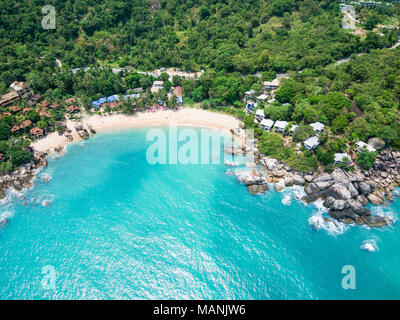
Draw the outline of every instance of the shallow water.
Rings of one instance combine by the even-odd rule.
[[[14,196],[0,207],[0,217],[6,217],[8,223],[0,228],[0,299],[193,299],[396,299],[400,298],[400,235],[398,226],[394,225],[380,229],[353,227],[323,223],[324,213],[320,205],[305,205],[294,198],[295,189],[277,193],[271,188],[264,196],[253,196],[226,171],[240,169],[220,165],[150,165],[146,160],[145,154],[150,142],[146,142],[146,129],[99,135],[87,141],[69,146],[65,156],[50,161],[48,167],[41,172],[53,178],[47,182],[37,179],[35,187],[25,193],[25,199]],[[342,289],[342,267],[350,264],[356,269],[356,290]],[[400,200],[385,208],[371,208],[383,214],[388,214],[397,219]],[[365,240],[377,244],[374,252],[361,249]],[[309,224],[321,221],[321,228],[316,230]]]

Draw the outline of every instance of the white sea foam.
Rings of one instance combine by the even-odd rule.
[[[45,173],[41,175],[40,178],[41,180],[45,182],[49,182],[52,178],[52,176],[50,174],[46,173]]]
[[[361,249],[366,250],[370,252],[375,252],[379,249],[375,240],[373,239],[369,239],[364,241],[360,247]]]
[[[285,194],[285,195],[282,200],[282,204],[286,205],[288,205],[286,206],[291,205],[291,194]]]

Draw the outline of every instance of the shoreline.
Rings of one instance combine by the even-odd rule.
[[[226,132],[233,130],[240,127],[241,121],[232,116],[220,113],[193,108],[185,108],[176,111],[172,110],[167,110],[155,112],[141,112],[131,116],[119,114],[105,116],[95,115],[82,119],[81,124],[89,132],[91,127],[97,133],[114,132],[124,130],[140,128],[167,127],[171,125],[184,126],[193,126],[220,130]],[[35,152],[42,153],[50,153],[56,150],[63,148],[71,143],[78,142],[83,140],[79,135],[74,127],[78,122],[67,121],[67,128],[71,130],[72,140],[68,140],[64,135],[60,135],[56,132],[50,133],[45,137],[32,143],[31,146]]]

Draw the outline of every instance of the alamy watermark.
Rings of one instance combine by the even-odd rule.
[[[344,267],[343,265],[341,272],[346,275],[342,278],[342,280],[341,284],[343,289],[347,290],[352,289],[350,290],[355,290],[356,288],[356,270],[354,266],[350,265],[345,265]]]
[[[252,161],[254,157],[254,134],[253,130],[242,130],[241,134],[217,134],[207,129],[198,130],[191,128],[178,129],[177,124],[170,124],[167,131],[160,129],[152,129],[147,132],[146,141],[152,143],[148,148],[146,152],[146,159],[148,163],[152,165],[159,164],[180,164],[184,165],[191,164],[200,164],[202,165],[227,163],[232,162],[234,156],[239,156],[246,157],[246,160]],[[221,142],[225,149],[225,153],[221,146]]]
[[[43,7],[41,12],[45,15],[42,19],[41,24],[42,24],[42,28],[47,30],[48,29],[56,29],[56,11],[53,5],[47,5]]]

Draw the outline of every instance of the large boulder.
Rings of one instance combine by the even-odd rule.
[[[337,200],[348,200],[352,198],[352,195],[350,191],[344,186],[340,184],[335,184],[322,192],[325,197],[331,196]]]
[[[334,181],[332,180],[328,180],[324,181],[320,181],[314,182],[315,184],[319,189],[319,190],[323,190],[331,186],[332,184],[333,186]]]
[[[387,220],[383,217],[375,215],[372,215],[368,216],[363,216],[362,218],[369,227],[380,227],[387,226],[388,224]]]
[[[268,170],[272,171],[276,169],[277,169],[278,161],[279,160],[268,158],[264,158],[264,163]]]
[[[315,183],[312,182],[307,185],[306,184],[305,191],[308,195],[318,193],[320,189],[318,187]]]
[[[360,195],[356,197],[356,200],[361,204],[363,205],[361,206],[366,206],[368,204],[368,200],[364,195]]]
[[[293,186],[294,182],[292,178],[288,177],[287,176],[284,180],[284,184],[286,187],[290,187]]]
[[[346,201],[342,200],[336,200],[331,204],[330,208],[335,211],[340,211],[346,209],[348,205]]]
[[[336,200],[332,197],[327,197],[324,202],[323,204],[326,208],[330,208],[331,206],[335,201]]]
[[[368,144],[377,150],[378,150],[382,149],[385,145],[385,143],[382,139],[375,137],[374,138],[370,138],[368,141]]]
[[[358,185],[359,189],[362,194],[367,195],[371,193],[372,191],[370,184],[366,182],[359,182]]]
[[[269,188],[267,184],[263,184],[261,185],[254,185],[248,186],[248,188],[249,192],[253,195],[263,194],[264,192],[268,191]]]
[[[347,209],[339,211],[331,210],[329,210],[328,214],[333,218],[337,220],[340,220],[345,218],[349,218],[354,220],[358,217],[354,212],[354,211],[349,208],[347,208]]]
[[[275,183],[274,186],[276,191],[279,192],[283,191],[284,187],[280,184],[279,183]]]
[[[352,209],[357,215],[362,216],[366,216],[371,215],[371,213],[369,209],[364,208],[362,204],[356,200],[355,199],[351,199],[347,201],[347,203],[350,209]]]
[[[296,176],[293,176],[293,182],[295,185],[299,185],[301,186],[305,184],[305,179],[302,177],[298,175],[294,175]]]
[[[324,173],[318,176],[318,177],[314,179],[314,182],[318,182],[329,181],[333,179],[331,175],[327,173]]]

